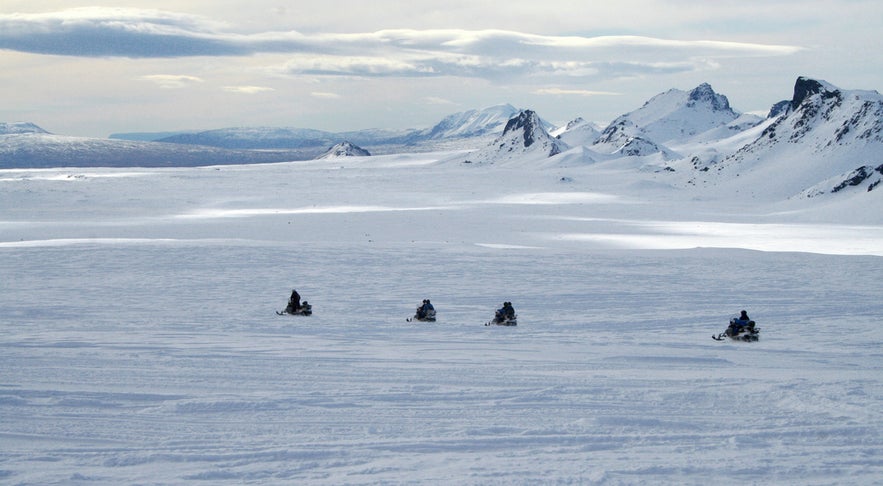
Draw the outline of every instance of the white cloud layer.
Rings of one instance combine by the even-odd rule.
[[[371,32],[303,34],[295,31],[242,34],[225,32],[222,24],[198,16],[153,10],[96,8],[79,8],[39,14],[0,14],[0,48],[30,53],[85,57],[170,58],[201,56],[243,56],[264,53],[282,53],[290,56],[290,60],[275,68],[277,73],[296,75],[391,76],[415,77],[438,76],[457,76],[493,79],[511,76],[547,75],[589,78],[697,70],[715,57],[786,56],[802,50],[799,46],[701,40],[675,40],[641,36],[555,36],[495,29],[479,30],[447,29],[393,29]]]
[[[57,133],[100,136],[121,131],[160,131],[225,126],[294,124],[333,130],[426,127],[452,112],[506,103],[533,110],[559,124],[579,116],[601,122],[636,108],[652,96],[672,88],[689,89],[708,81],[741,111],[767,111],[773,103],[789,97],[793,80],[803,75],[824,79],[844,88],[879,89],[883,82],[883,58],[877,50],[883,3],[869,0],[829,1],[745,0],[738,2],[707,2],[700,8],[685,0],[624,0],[614,3],[563,1],[543,5],[531,0],[510,0],[504,5],[463,0],[355,3],[348,0],[327,0],[304,7],[293,4],[281,7],[277,0],[155,0],[111,0],[96,8],[90,0],[6,0],[0,8],[0,53],[3,57],[0,121],[31,120]]]
[[[140,79],[146,81],[153,82],[162,88],[169,89],[183,88],[194,84],[204,82],[204,80],[196,76],[184,75],[158,74],[142,76]]]

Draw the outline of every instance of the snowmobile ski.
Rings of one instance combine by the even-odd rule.
[[[716,335],[712,335],[712,339],[719,341],[723,341],[729,339],[734,341],[751,342],[755,342],[759,341],[759,330],[761,329],[757,328],[752,331],[741,332],[735,335],[729,335],[726,331],[720,333]]]
[[[292,312],[287,308],[282,311],[276,311],[276,314],[281,316],[283,315],[308,316],[312,315],[312,307],[309,303],[305,303],[301,307],[296,310]]]
[[[497,325],[498,326],[517,326],[517,319],[513,318],[509,319],[505,319],[500,321],[494,320],[485,323],[485,326]]]

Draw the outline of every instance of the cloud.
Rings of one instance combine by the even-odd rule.
[[[151,57],[175,57],[205,55],[229,55],[246,54],[252,51],[233,37],[225,37],[212,34],[220,25],[204,18],[190,15],[152,10],[116,8],[87,7],[40,14],[0,14],[0,48],[25,52],[44,54],[89,57],[101,57],[108,56],[138,58]]]
[[[444,98],[436,97],[425,97],[423,99],[426,104],[433,105],[455,105],[456,103],[450,100]]]
[[[598,91],[579,89],[548,88],[547,88],[536,89],[535,93],[546,95],[565,95],[588,96],[620,96],[622,93],[604,91]]]
[[[474,77],[494,80],[528,76],[591,79],[696,71],[715,66],[720,58],[786,56],[801,51],[798,46],[703,40],[662,39],[641,36],[553,36],[494,29],[480,30],[446,29],[391,29],[372,32],[303,34],[295,31],[242,34],[228,32],[228,26],[199,16],[153,10],[91,7],[36,14],[0,14],[0,49],[43,54],[89,57],[169,58],[196,56],[242,56],[268,53],[288,55],[290,59],[271,68],[274,72],[288,75],[382,77],[430,77],[447,76]]]
[[[276,91],[272,88],[259,86],[225,86],[221,89],[228,92],[243,94],[256,94],[265,92]]]
[[[414,60],[373,57],[335,56],[314,56],[298,55],[288,62],[276,68],[277,72],[281,74],[335,75],[379,77],[386,76],[422,76],[438,74],[433,71],[431,63],[424,60]]]
[[[342,97],[338,94],[329,92],[321,92],[315,91],[310,93],[311,96],[316,98],[329,99],[338,99]]]
[[[155,83],[165,89],[172,89],[183,88],[198,83],[202,83],[203,79],[194,76],[186,75],[178,75],[159,74],[155,75],[149,75],[140,77],[139,79]]]

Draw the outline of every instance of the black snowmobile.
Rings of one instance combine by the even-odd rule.
[[[414,316],[405,320],[408,322],[416,321],[425,322],[436,322],[436,312],[434,309],[430,309],[422,313],[422,305],[421,307],[417,307],[417,309]]]
[[[294,308],[293,304],[289,304],[284,311],[275,311],[279,315],[291,315],[310,316],[312,313],[312,306],[305,300],[298,308]]]
[[[517,316],[496,316],[493,320],[484,324],[487,326],[493,325],[506,326],[517,326]]]
[[[510,326],[517,326],[517,316],[511,302],[503,302],[503,306],[495,312],[495,316],[493,320],[485,324],[487,326],[493,325]]]
[[[733,316],[728,327],[724,332],[712,336],[712,338],[718,341],[722,341],[728,338],[735,341],[754,342],[759,340],[759,335],[760,329],[756,327],[754,320],[743,320]]]
[[[497,311],[495,315],[494,319],[489,322],[485,323],[485,326],[497,325],[502,326],[517,326],[517,315],[513,314],[508,315],[504,313]]]

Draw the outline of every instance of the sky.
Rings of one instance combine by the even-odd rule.
[[[198,130],[240,126],[294,127],[341,131],[375,128],[428,128],[449,114],[506,103],[533,110],[550,122],[562,125],[578,116],[603,124],[670,89],[689,90],[706,81],[738,111],[765,113],[775,102],[790,98],[798,75],[822,79],[844,89],[880,90],[883,85],[883,55],[880,50],[883,3],[878,0],[804,1],[747,0],[714,2],[631,0],[613,2],[509,0],[505,2],[447,0],[375,1],[322,0],[308,3],[273,0],[178,0],[82,1],[0,0],[0,122],[28,121],[56,134],[101,137],[116,133]]]

